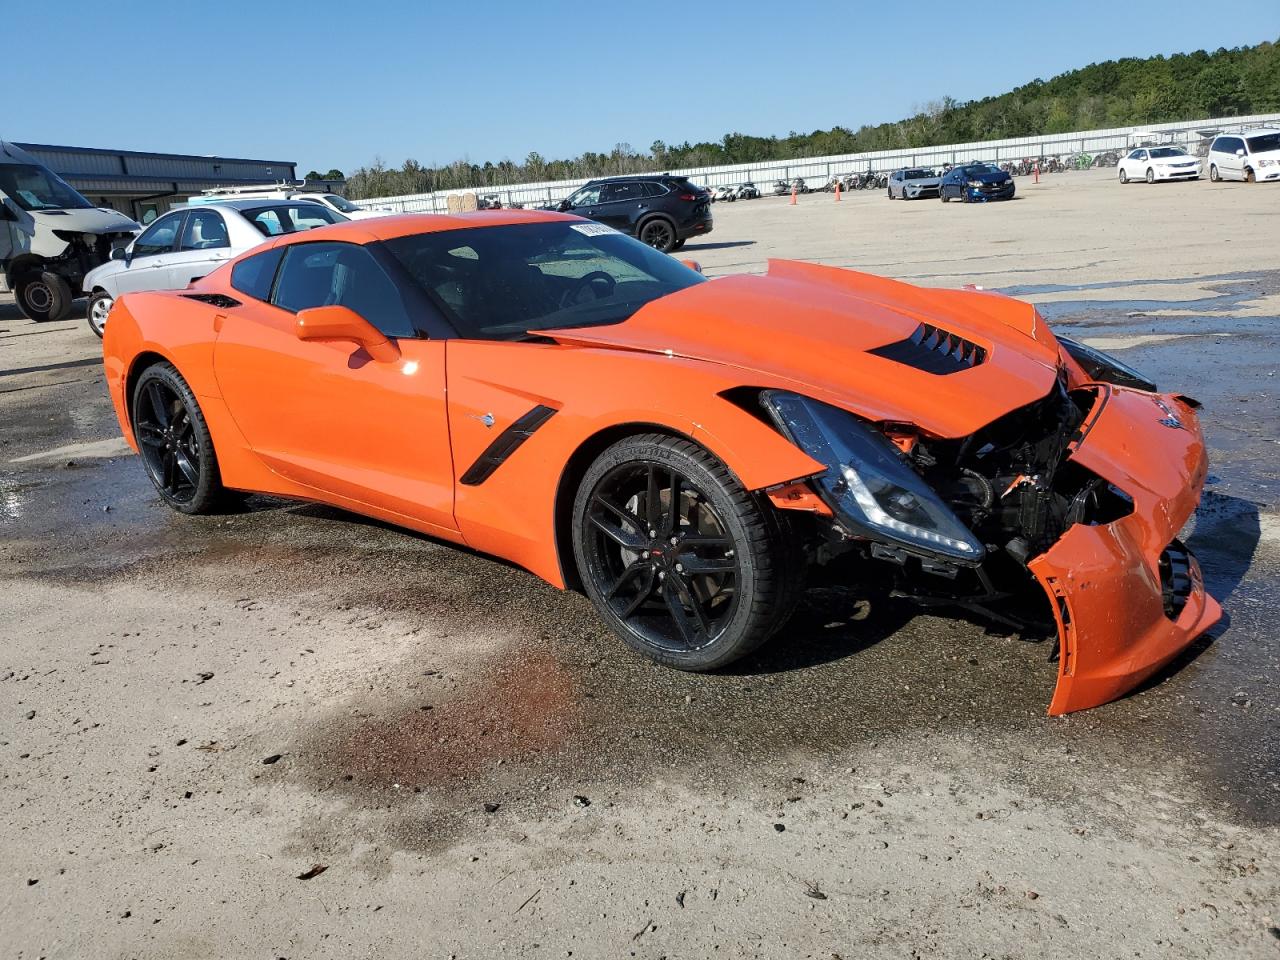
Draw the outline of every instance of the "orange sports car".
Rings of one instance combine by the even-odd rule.
[[[849,584],[975,611],[1002,622],[1056,627],[1059,679],[1048,711],[1058,714],[1102,704],[1139,685],[1221,616],[1193,558],[1175,537],[1196,507],[1207,468],[1195,400],[1163,392],[1115,359],[1054,335],[1031,305],[985,291],[924,289],[866,274],[797,262],[771,261],[766,275],[706,280],[696,269],[600,224],[550,212],[503,211],[461,216],[408,216],[359,221],[276,238],[180,292],[127,294],[112,309],[104,342],[107,383],[122,427],[164,501],[184,514],[211,511],[232,491],[322,501],[509,559],[559,587],[582,589],[617,635],[645,656],[683,670],[712,670],[744,656],[781,628],[815,566]]]

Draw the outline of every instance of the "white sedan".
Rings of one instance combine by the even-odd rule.
[[[1133,180],[1144,180],[1148,183],[1165,180],[1200,179],[1201,170],[1200,160],[1179,147],[1163,146],[1134,149],[1120,159],[1117,165],[1118,177],[1121,183],[1127,183]]]
[[[177,208],[156,219],[128,245],[113,249],[110,260],[86,274],[82,288],[91,295],[87,317],[90,328],[101,338],[114,300],[124,293],[148,290],[182,289],[238,255],[272,237],[347,221],[348,217],[312,200],[237,199]]]

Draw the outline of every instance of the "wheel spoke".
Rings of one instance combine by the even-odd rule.
[[[723,535],[694,533],[682,536],[682,545],[686,548],[718,547],[728,550],[731,544],[729,539]]]
[[[617,544],[628,550],[639,551],[647,546],[648,540],[643,531],[643,526],[639,519],[628,512],[609,503],[597,495],[593,502],[620,520],[622,525],[615,525],[608,522],[602,517],[593,512],[588,515],[589,522]],[[629,531],[625,525],[630,525],[635,531]]]
[[[665,534],[669,535],[679,530],[681,517],[680,513],[681,501],[681,476],[672,468],[669,472],[669,494],[668,507],[663,528]]]
[[[695,596],[684,577],[680,574],[673,572],[668,577],[669,582],[673,584],[674,589],[682,603],[692,611],[697,621],[698,631],[703,638],[709,638],[711,633],[711,625],[707,618],[702,604]]]
[[[154,448],[162,448],[165,442],[162,429],[150,422],[139,421],[137,425],[137,433],[139,441],[146,446]]]
[[[695,575],[725,573],[735,572],[737,566],[736,561],[731,557],[711,558],[704,558],[693,554],[681,553],[680,561],[686,573]]]
[[[159,382],[152,380],[147,386],[147,395],[152,408],[152,413],[160,427],[165,428],[170,425],[170,409],[164,396],[164,392]]]
[[[621,619],[628,619],[651,597],[658,582],[655,568],[647,565],[644,569],[644,577],[639,588],[625,608],[620,613]]]
[[[176,458],[172,452],[166,451],[160,455],[161,465],[161,485],[166,491],[174,492],[176,488]]]
[[[645,509],[649,530],[658,531],[662,529],[663,513],[661,502],[661,492],[657,474],[657,467],[653,464],[648,465]]]
[[[662,586],[662,595],[667,605],[669,614],[676,627],[682,641],[689,647],[696,647],[699,642],[698,631],[691,619],[681,596],[674,577],[669,576]]]
[[[185,450],[180,447],[174,451],[173,458],[179,471],[193,487],[197,487],[199,479],[199,472],[198,468],[192,461]]]

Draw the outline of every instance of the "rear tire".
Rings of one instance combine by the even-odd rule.
[[[73,303],[73,296],[69,285],[63,278],[55,274],[45,272],[27,275],[16,284],[15,297],[18,306],[22,313],[34,322],[53,322],[63,320],[70,314]]]
[[[1155,181],[1155,177],[1154,172],[1152,168],[1148,168],[1145,175],[1146,182],[1149,184],[1153,184]]]
[[[670,221],[660,217],[655,217],[641,224],[638,237],[641,241],[663,253],[668,253],[673,250],[677,241],[676,229]]]
[[[232,498],[223,486],[211,436],[194,394],[177,369],[167,362],[159,362],[147,368],[138,378],[132,394],[131,421],[144,467],[162,499],[176,511],[191,515],[216,512]]]
[[[693,441],[659,434],[643,434],[622,439],[601,453],[582,479],[573,507],[573,548],[581,582],[603,620],[634,650],[663,665],[690,671],[712,671],[743,657],[764,643],[789,618],[803,582],[803,564],[776,511],[747,491],[720,460]]]

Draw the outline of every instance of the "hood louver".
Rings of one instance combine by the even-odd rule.
[[[867,351],[872,354],[936,375],[946,375],[974,367],[986,361],[988,353],[983,347],[931,324],[921,323],[909,338]]]

